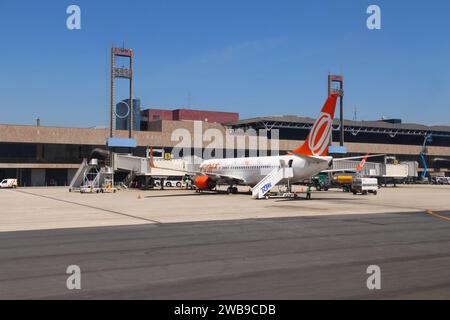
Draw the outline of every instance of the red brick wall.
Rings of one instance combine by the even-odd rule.
[[[148,121],[151,122],[157,120],[174,120],[173,117],[173,112],[172,110],[154,109],[147,109],[149,110],[145,110],[146,114],[147,118],[148,116]]]
[[[223,123],[235,121],[239,121],[239,114],[230,112],[221,112],[207,111],[184,109],[174,110],[174,120],[183,120],[202,121],[214,123]]]
[[[171,110],[155,109],[149,109],[144,111],[146,116],[149,122],[157,120],[176,120],[181,121],[185,120],[190,121],[203,121],[213,123],[224,123],[231,122],[239,120],[239,113],[227,112],[204,111],[200,110],[184,109]]]

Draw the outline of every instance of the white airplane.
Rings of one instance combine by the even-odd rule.
[[[237,193],[237,185],[243,185],[253,187],[257,185],[275,169],[282,167],[292,168],[292,175],[289,179],[290,183],[300,182],[331,168],[333,161],[333,157],[328,156],[328,149],[331,139],[332,127],[338,94],[333,92],[327,99],[304,144],[287,155],[279,156],[216,159],[206,160],[201,163],[198,172],[185,172],[195,175],[194,183],[198,191],[212,191],[218,185],[229,185],[228,193]],[[359,159],[363,157],[353,157],[351,158],[345,158],[335,159],[335,161],[354,159]],[[281,179],[278,184],[286,183],[286,179]]]
[[[227,189],[229,193],[237,193],[236,185],[246,185],[252,187],[256,185],[270,173],[274,169],[279,168],[281,163],[293,169],[293,177],[289,179],[291,183],[299,182],[330,168],[332,164],[333,158],[327,155],[329,143],[331,138],[332,127],[338,94],[333,92],[327,99],[320,115],[315,122],[304,144],[287,155],[281,156],[275,156],[240,158],[216,159],[207,160],[201,163],[200,170],[201,175],[197,176],[194,183],[199,190],[212,190],[219,184],[227,184],[231,186]],[[282,180],[280,183],[287,182]]]

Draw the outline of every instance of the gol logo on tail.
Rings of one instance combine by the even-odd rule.
[[[317,120],[314,125],[309,136],[308,141],[308,145],[313,155],[320,155],[324,153],[328,146],[331,136],[331,130],[332,120],[330,115],[322,112]]]

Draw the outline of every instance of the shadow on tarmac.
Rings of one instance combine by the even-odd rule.
[[[174,194],[156,195],[152,195],[144,196],[144,198],[161,198],[180,197],[201,196],[223,195],[229,196],[244,195],[250,195],[250,194],[242,192],[235,194],[230,195],[225,191],[219,191],[215,192],[208,192],[196,193],[196,192],[184,194]]]

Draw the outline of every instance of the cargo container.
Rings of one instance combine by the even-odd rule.
[[[408,171],[407,182],[410,183],[417,181],[417,180],[419,176],[418,169],[419,169],[419,165],[417,161],[405,161],[407,162],[402,162],[399,164],[403,165],[407,165],[408,167]]]

